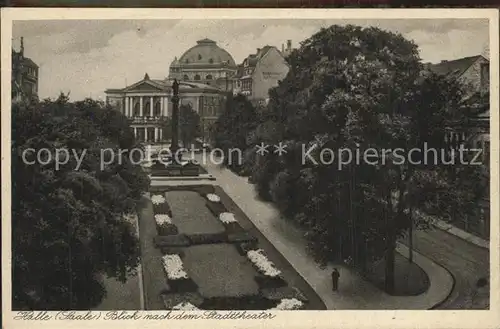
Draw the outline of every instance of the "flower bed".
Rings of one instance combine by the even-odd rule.
[[[189,292],[185,293],[169,293],[161,294],[161,298],[162,298],[165,309],[169,310],[178,309],[180,308],[182,304],[186,304],[188,303],[193,306],[199,309],[200,305],[203,303],[204,299],[196,292]],[[189,305],[184,305],[189,307]]]
[[[175,235],[179,233],[177,227],[173,224],[170,216],[166,214],[157,214],[153,217],[155,217],[156,224],[158,233],[158,235]]]
[[[162,257],[162,262],[165,272],[167,276],[168,280],[173,280],[186,279],[188,278],[187,274],[184,270],[182,261],[179,255],[175,254],[167,254]]]
[[[258,249],[256,250],[250,250],[247,252],[247,256],[259,273],[255,278],[255,280],[261,289],[282,287],[287,285],[286,281],[281,277],[281,271],[275,267],[274,263],[270,262],[262,249]]]
[[[302,308],[304,304],[299,300],[295,298],[285,298],[280,301],[276,307],[269,309],[270,310],[297,310]]]
[[[166,200],[164,196],[160,194],[156,194],[151,196],[151,201],[153,204],[154,205],[159,205],[166,202]]]
[[[210,193],[206,195],[206,198],[211,202],[220,202],[220,197],[217,195],[213,193]]]
[[[176,254],[167,254],[162,257],[162,262],[165,274],[166,274],[169,286],[170,286],[171,292],[192,292],[197,290],[198,288],[195,282],[189,278],[183,267],[183,263],[180,256]]]
[[[181,303],[176,305],[171,309],[173,310],[190,311],[196,311],[200,310],[200,309],[188,302],[183,302]]]
[[[266,276],[271,277],[276,277],[280,275],[281,271],[277,269],[273,262],[269,261],[267,257],[262,249],[255,250],[251,250],[247,252],[247,257],[254,265],[260,273]]]

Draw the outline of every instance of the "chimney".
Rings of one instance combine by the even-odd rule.
[[[23,58],[24,54],[24,39],[22,36],[20,39],[20,54]]]
[[[292,40],[287,40],[287,50],[290,51],[291,51],[292,45]]]
[[[258,55],[261,50],[261,48],[257,48],[257,53]]]
[[[282,52],[283,54],[285,50],[284,45],[283,43],[282,45]]]

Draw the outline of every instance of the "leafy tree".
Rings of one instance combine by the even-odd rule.
[[[199,114],[195,112],[189,104],[182,104],[179,109],[179,128],[180,132],[179,139],[183,142],[184,147],[188,147],[195,139],[201,135],[200,120]]]
[[[470,190],[464,179],[452,179],[450,171],[437,162],[414,165],[397,157],[395,150],[399,148],[407,152],[414,148],[434,147],[439,150],[444,148],[444,126],[464,115],[459,109],[464,96],[458,83],[436,75],[423,75],[417,46],[400,35],[373,28],[334,25],[317,33],[302,43],[300,48],[292,52],[288,58],[291,67],[288,76],[271,93],[265,121],[255,130],[259,140],[269,144],[286,143],[290,151],[287,156],[279,158],[272,154],[257,162],[253,171],[259,193],[265,197],[270,195],[287,216],[304,227],[311,251],[318,261],[343,260],[363,269],[369,262],[386,257],[386,289],[391,292],[394,284],[394,252],[396,239],[403,235],[415,219],[409,209],[426,209],[429,200],[422,199],[423,191],[441,193],[453,185],[455,192],[446,203],[463,209],[464,205],[473,205],[472,193],[457,192]],[[308,157],[300,156],[302,144],[305,150],[311,150]],[[422,154],[413,156],[412,160],[422,160]],[[355,161],[356,151],[360,153],[361,161]],[[374,154],[365,161],[364,154]],[[336,150],[331,155],[327,150]]]
[[[119,149],[136,147],[133,135],[123,115],[93,100],[72,103],[62,94],[56,101],[49,100],[29,105],[13,104],[12,113],[12,269],[12,301],[14,309],[43,309],[47,310],[88,309],[97,305],[106,293],[99,279],[100,275],[107,275],[125,281],[128,273],[133,272],[138,262],[138,242],[133,223],[124,219],[124,215],[133,212],[142,194],[149,186],[149,180],[138,164],[134,165],[126,155],[119,162],[117,157],[109,164],[101,166],[101,150],[109,148],[117,156]],[[70,156],[66,164],[56,167],[55,160],[56,149],[69,150]],[[23,152],[31,148],[37,151],[46,147],[50,152],[51,158],[46,155],[36,162],[36,154],[25,153],[27,162],[23,160]],[[84,158],[79,168],[73,152]]]
[[[249,137],[252,131],[256,128],[258,121],[258,114],[256,109],[248,99],[242,95],[233,96],[229,95],[226,101],[224,110],[216,122],[214,128],[214,132],[215,146],[223,150],[225,154],[229,154],[231,149],[237,149],[243,151],[250,147]],[[236,162],[228,163],[228,158],[225,157],[226,165],[233,169],[241,169],[241,164]]]

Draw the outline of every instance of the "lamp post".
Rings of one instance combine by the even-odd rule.
[[[178,141],[179,139],[178,132],[179,110],[179,84],[175,78],[172,86],[173,92],[172,102],[173,106],[172,115],[172,140],[170,148],[170,152],[173,156],[172,161],[177,164],[177,160],[181,160],[179,154],[179,159],[177,159],[177,153],[179,149]]]

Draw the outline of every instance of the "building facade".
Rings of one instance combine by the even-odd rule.
[[[171,64],[169,70],[169,79],[176,79],[179,81],[199,83],[216,87],[222,90],[229,91],[232,89],[232,81],[237,72],[237,68],[233,57],[225,50],[217,45],[215,41],[208,39],[198,40],[196,45],[185,52],[179,59],[175,58]]]
[[[21,36],[20,46],[20,50],[16,51],[12,48],[12,58],[11,93],[12,101],[17,102],[23,101],[30,102],[34,100],[38,100],[38,85],[39,69],[38,65],[29,58],[24,56],[24,40]]]
[[[106,102],[121,112],[131,120],[131,126],[137,139],[147,143],[158,143],[166,141],[162,129],[164,119],[171,116],[173,105],[171,101],[173,94],[172,88],[173,80],[168,79],[162,80],[151,80],[147,73],[142,80],[122,89],[106,89]],[[180,101],[178,106],[189,105],[200,116],[202,135],[204,139],[211,140],[211,128],[219,115],[225,100],[225,93],[217,88],[199,83],[180,81],[179,90]]]
[[[238,73],[234,80],[233,94],[244,94],[251,102],[263,103],[267,103],[269,98],[268,92],[272,88],[277,86],[279,81],[283,80],[289,72],[289,65],[285,59],[284,53],[279,51],[275,46],[266,46],[262,48],[258,48],[256,53],[249,56],[243,60],[242,64],[238,66]],[[291,42],[289,39],[286,51],[291,53]]]
[[[427,69],[439,75],[445,75],[452,78],[457,79],[465,86],[465,93],[463,104],[469,115],[466,122],[458,122],[447,127],[446,141],[450,146],[457,147],[463,144],[470,149],[482,150],[480,159],[483,165],[482,167],[485,172],[489,173],[490,160],[490,135],[489,131],[490,109],[489,97],[490,81],[490,73],[489,60],[480,55],[449,61],[442,61],[437,64],[426,64]],[[475,218],[468,218],[452,223],[460,228],[489,240],[490,230],[490,205],[489,194],[480,203],[480,214]]]

